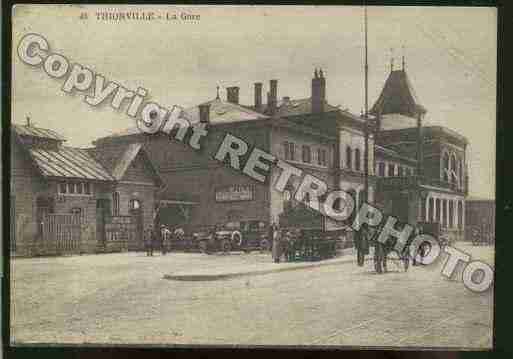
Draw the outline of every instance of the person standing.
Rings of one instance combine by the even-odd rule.
[[[153,256],[153,232],[152,225],[150,225],[145,231],[144,235],[144,239],[146,250],[146,255],[149,256]]]
[[[170,231],[165,225],[161,225],[161,230],[162,250],[162,255],[166,255],[168,247],[168,244],[171,232]]]
[[[279,263],[281,254],[279,229],[274,221],[270,227],[270,237],[272,241],[272,256],[273,260],[275,263]]]

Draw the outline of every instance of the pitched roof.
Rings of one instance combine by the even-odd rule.
[[[29,149],[29,153],[34,160],[36,165],[44,176],[49,177],[55,177],[76,178],[93,180],[110,181],[114,179],[108,171],[83,149],[73,148],[71,147],[61,146],[55,149],[41,148],[33,147]]]
[[[66,141],[66,139],[62,136],[56,132],[52,130],[31,126],[14,124],[13,122],[12,128],[18,135],[23,136],[30,136],[35,137],[55,140],[60,141]]]
[[[100,163],[111,173],[114,180],[119,181],[123,179],[125,173],[131,164],[135,159],[139,153],[145,153],[142,143],[127,143],[123,144],[117,144],[114,146],[110,146],[107,148],[100,148],[96,147],[87,149],[88,153]],[[151,167],[155,175],[159,182],[162,182],[160,174],[146,155],[147,161]]]
[[[123,176],[130,164],[135,158],[141,149],[143,144],[138,143],[134,143],[129,145],[118,161],[116,165],[112,171],[112,174],[116,180],[121,180]]]
[[[214,99],[203,104],[210,104],[210,123],[214,125],[219,124],[269,119],[269,116],[259,113],[249,108],[233,103],[223,101],[220,99]],[[199,122],[199,106],[194,106],[183,111],[184,116],[191,124],[195,124]]]
[[[415,118],[418,113],[426,114],[426,109],[419,103],[414,90],[408,77],[404,69],[393,71],[390,73],[385,83],[382,91],[379,97],[371,109],[369,113],[376,115],[380,113],[383,114],[396,113]]]
[[[312,103],[311,98],[304,98],[302,99],[292,99],[282,100],[278,101],[277,105],[277,109],[276,116],[281,117],[296,116],[308,114],[312,114]],[[267,104],[262,104],[262,106],[257,109],[253,106],[244,106],[244,107],[253,111],[264,113],[268,113],[269,109]],[[326,102],[325,104],[324,111],[328,112],[341,110],[338,107],[331,105]]]

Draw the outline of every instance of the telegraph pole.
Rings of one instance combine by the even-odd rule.
[[[365,165],[364,172],[364,197],[363,199],[365,203],[368,202],[369,182],[368,184],[369,170],[369,152],[368,145],[369,139],[368,116],[368,44],[367,35],[368,31],[367,26],[367,7],[368,6],[364,5],[364,14],[365,50],[365,62],[364,67],[365,77],[364,92],[365,90],[364,119],[364,137],[365,141],[364,146],[364,161]]]

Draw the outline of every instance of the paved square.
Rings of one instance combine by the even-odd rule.
[[[151,344],[334,345],[470,347],[492,347],[493,290],[478,295],[466,289],[460,281],[446,279],[441,276],[439,266],[412,267],[405,273],[391,260],[388,274],[381,275],[374,274],[371,260],[362,268],[356,266],[355,262],[224,280],[188,282],[162,279],[164,275],[196,268],[216,270],[220,268],[271,262],[269,254],[246,254],[212,255],[177,253],[161,256],[147,257],[142,253],[120,253],[112,254],[49,258],[16,259],[11,262],[12,290],[11,312],[12,337],[16,343],[68,343]],[[493,265],[493,248],[459,245],[464,251]]]

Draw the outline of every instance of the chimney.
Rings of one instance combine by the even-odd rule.
[[[254,86],[254,105],[257,110],[261,108],[262,106],[262,83],[255,83]]]
[[[319,70],[319,73],[316,68],[314,72],[314,77],[311,83],[311,107],[312,113],[317,113],[324,112],[326,86],[324,75],[322,69]]]
[[[272,79],[274,80],[270,80],[270,90],[268,98],[268,105],[271,114],[274,114],[276,110],[277,106],[277,88],[278,80]]]
[[[199,104],[199,109],[200,123],[207,123],[207,125],[210,121],[210,103]]]
[[[31,123],[30,122],[30,117],[28,116],[26,116],[26,127],[30,127]]]
[[[239,87],[234,86],[232,87],[228,87],[227,90],[227,101],[231,103],[238,104],[239,104]]]

